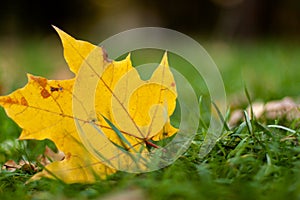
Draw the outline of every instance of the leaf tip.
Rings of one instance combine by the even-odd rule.
[[[73,38],[65,32],[59,28],[53,25],[52,26],[55,30],[59,36],[64,46],[65,44],[65,42],[68,41],[72,41],[72,38],[74,41],[74,38]]]
[[[169,67],[168,58],[168,53],[166,50],[165,52],[160,63],[160,65],[163,65],[165,67]]]
[[[33,75],[29,73],[25,74],[27,75],[28,82],[33,79],[34,75]]]
[[[64,35],[68,35],[66,33],[59,28],[54,25],[51,25],[58,34],[60,37],[61,38],[63,38]]]
[[[132,65],[131,62],[131,53],[130,51],[124,60],[122,60],[122,61],[130,65],[131,66]]]
[[[52,24],[51,25],[55,30],[59,29],[59,28]]]
[[[131,60],[131,53],[130,51],[126,57],[126,60]]]

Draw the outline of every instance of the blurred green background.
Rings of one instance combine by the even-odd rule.
[[[197,40],[208,52],[219,68],[224,81],[229,104],[239,106],[247,104],[243,88],[246,85],[253,99],[266,101],[291,96],[298,100],[300,84],[300,0],[189,0],[184,1],[132,0],[43,0],[12,0],[0,2],[0,95],[5,95],[26,84],[26,73],[43,76],[49,79],[65,79],[72,76],[63,58],[63,50],[59,37],[51,26],[55,25],[76,38],[97,44],[116,33],[136,27],[157,26],[177,30]],[[198,199],[202,197],[208,199],[246,199],[284,199],[287,195],[292,199],[299,199],[299,126],[294,135],[277,131],[271,133],[255,122],[248,134],[245,124],[221,138],[215,148],[203,162],[198,160],[198,154],[201,138],[195,140],[188,153],[169,168],[152,173],[140,174],[118,174],[110,180],[101,182],[91,186],[75,185],[65,185],[58,182],[41,181],[27,185],[23,183],[28,179],[28,174],[21,173],[0,173],[0,195],[0,199],[30,199],[50,199],[93,199],[107,192],[141,188],[157,199],[175,198],[180,199]],[[17,141],[21,129],[0,109],[0,165],[10,159],[35,161],[38,155],[43,153],[45,145],[52,144],[48,141]],[[202,79],[191,80],[196,88],[202,88]],[[3,198],[1,192],[6,193]],[[257,142],[257,138],[263,142]]]
[[[22,86],[26,83],[26,72],[54,79],[59,79],[71,77],[63,58],[60,41],[51,25],[59,27],[76,38],[85,40],[98,44],[104,39],[112,35],[131,28],[147,26],[156,26],[170,28],[186,34],[199,41],[212,57],[218,66],[224,79],[225,85],[230,102],[240,98],[244,85],[248,87],[254,98],[271,99],[280,98],[284,96],[298,96],[299,78],[300,73],[298,69],[300,57],[299,39],[300,29],[300,1],[296,0],[199,0],[181,1],[177,0],[169,1],[147,0],[143,1],[133,0],[112,0],[108,1],[100,0],[68,0],[60,1],[56,0],[46,1],[31,0],[27,1],[16,0],[1,2],[0,13],[0,86],[1,94],[6,94],[15,89]]]

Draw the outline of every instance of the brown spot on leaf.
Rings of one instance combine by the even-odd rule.
[[[4,99],[4,102],[10,104],[11,104],[13,100],[9,97],[8,97]]]
[[[68,154],[67,152],[64,158],[65,159],[70,159],[72,155],[71,154],[69,151]]]
[[[26,97],[22,97],[21,100],[21,105],[28,106],[28,103],[26,99],[24,98]]]
[[[30,79],[36,82],[43,88],[45,88],[47,85],[47,79],[42,77],[30,76]]]
[[[61,91],[64,89],[61,87],[56,87],[50,86],[50,91],[53,92],[58,91],[56,92]]]
[[[51,95],[46,89],[42,89],[41,94],[43,98],[47,98],[51,96]]]
[[[6,104],[10,104],[8,105],[13,104],[18,104],[18,102],[14,99],[11,98],[11,97],[7,97],[3,99],[5,100],[1,101]]]

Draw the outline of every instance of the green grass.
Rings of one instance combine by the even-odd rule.
[[[56,180],[44,179],[26,184],[25,183],[33,174],[29,171],[22,171],[10,172],[0,171],[0,199],[96,199],[111,194],[141,190],[147,199],[286,199],[300,199],[300,147],[299,143],[300,135],[300,129],[293,123],[278,119],[274,121],[268,121],[263,123],[258,120],[247,120],[231,130],[225,131],[211,152],[203,159],[198,159],[198,154],[206,129],[202,127],[187,152],[171,165],[161,170],[143,174],[131,174],[123,172],[119,172],[111,176],[107,180],[99,181],[94,184],[65,184]],[[242,93],[246,84],[253,99],[261,99],[265,101],[276,98],[281,98],[287,95],[297,97],[298,91],[300,70],[297,70],[299,64],[300,48],[289,44],[282,43],[266,42],[267,43],[243,44],[235,44],[231,45],[220,43],[210,43],[205,46],[219,67],[223,76],[229,99],[237,94],[242,99],[247,97]],[[0,113],[0,165],[11,159],[17,160],[25,159],[35,163],[37,155],[41,154],[45,145],[54,145],[49,141],[16,141],[21,130],[9,119],[1,108]],[[266,127],[269,124],[281,124],[295,131],[294,133],[279,129]]]

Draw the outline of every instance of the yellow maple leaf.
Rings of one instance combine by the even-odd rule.
[[[123,61],[109,61],[103,48],[94,45],[84,41],[77,40],[54,26],[60,37],[64,48],[64,56],[71,71],[75,74],[75,78],[67,80],[52,80],[28,74],[28,82],[26,86],[13,92],[9,96],[0,96],[0,105],[5,108],[7,114],[23,129],[19,139],[35,139],[39,140],[48,139],[52,140],[60,151],[64,152],[65,158],[61,161],[52,162],[42,171],[33,176],[33,180],[43,177],[58,178],[67,183],[85,182],[90,183],[95,181],[97,177],[103,178],[117,171],[103,163],[84,146],[76,126],[76,122],[90,124],[89,114],[78,116],[74,114],[74,101],[86,105],[90,103],[94,103],[97,119],[93,121],[113,143],[123,147],[130,151],[130,147],[139,148],[146,145],[151,140],[160,140],[176,133],[177,129],[172,126],[169,119],[175,109],[177,95],[175,81],[168,65],[167,54],[165,54],[159,66],[148,81],[141,80],[138,73],[131,63],[129,54]],[[87,89],[94,78],[98,80],[95,90],[95,94],[86,94],[81,100],[74,91],[77,82],[81,82]],[[130,145],[126,145],[115,132],[111,124],[120,130]],[[85,73],[85,68],[94,76],[78,76]],[[86,111],[83,105],[82,114]]]

